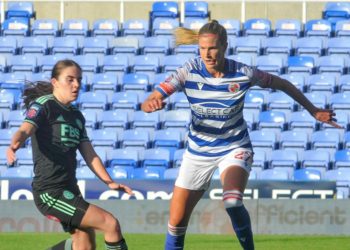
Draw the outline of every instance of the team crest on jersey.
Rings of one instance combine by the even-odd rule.
[[[32,105],[26,113],[26,118],[32,119],[36,117],[39,112],[40,106],[36,105]]]
[[[204,84],[200,82],[197,82],[198,89],[201,90],[202,89]]]
[[[233,83],[229,84],[229,85],[228,89],[229,91],[234,93],[239,91],[240,89],[240,85],[237,83]]]
[[[67,190],[66,189],[63,193],[63,195],[66,199],[70,200],[74,198],[74,194],[71,192]]]

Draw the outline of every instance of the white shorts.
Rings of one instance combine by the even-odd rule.
[[[186,150],[183,156],[182,162],[177,179],[176,178],[175,186],[191,190],[204,190],[208,189],[212,177],[216,169],[219,168],[220,175],[227,168],[231,166],[237,166],[242,168],[247,171],[248,175],[250,173],[251,167],[253,160],[253,153],[250,149],[244,148],[238,148],[223,156],[215,157],[198,156],[191,153]]]

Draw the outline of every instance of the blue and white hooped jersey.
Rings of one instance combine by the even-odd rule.
[[[219,156],[224,155],[229,152],[238,147],[251,148],[251,144],[247,129],[246,123],[243,117],[243,110],[245,94],[251,86],[260,82],[269,80],[268,74],[232,60],[226,59],[224,75],[222,78],[214,78],[206,69],[202,59],[198,57],[189,61],[156,88],[165,98],[177,91],[183,90],[186,95],[190,104],[192,118],[188,138],[188,149],[191,153],[204,156]]]

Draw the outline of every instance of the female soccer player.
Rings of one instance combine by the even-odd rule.
[[[32,185],[35,204],[40,212],[48,218],[61,222],[63,229],[71,234],[71,239],[60,243],[51,249],[71,249],[70,243],[73,249],[96,249],[94,229],[103,231],[106,249],[128,249],[118,221],[113,215],[101,208],[87,202],[83,198],[78,188],[76,176],[76,154],[77,148],[90,168],[110,189],[119,190],[132,194],[131,189],[127,186],[114,182],[106,171],[101,160],[94,150],[86,134],[84,117],[76,107],[72,106],[72,102],[77,99],[81,85],[82,71],[80,66],[72,60],[63,60],[57,62],[52,70],[51,83],[39,82],[24,91],[24,102],[27,110],[25,120],[13,137],[7,152],[7,160],[9,165],[13,164],[16,159],[15,153],[17,149],[21,147],[28,137],[31,137],[34,163],[34,171],[35,175]]]
[[[223,187],[223,202],[239,241],[243,249],[250,250],[254,249],[253,237],[251,227],[250,217],[243,203],[243,195],[251,168],[253,157],[252,147],[243,115],[244,96],[251,86],[257,85],[261,87],[282,90],[298,102],[319,121],[339,127],[334,121],[334,113],[330,110],[318,109],[291,83],[276,76],[269,74],[235,61],[224,58],[227,47],[227,36],[225,28],[214,20],[202,27],[198,33],[181,27],[175,32],[176,44],[199,44],[200,57],[190,60],[156,88],[154,92],[142,103],[142,111],[147,112],[153,112],[165,107],[164,99],[177,91],[183,91],[187,96],[191,109],[192,119],[188,137],[188,144],[174,189],[170,207],[170,215],[165,246],[166,250],[183,249],[186,230],[193,209],[209,185],[214,171],[219,168],[221,182]]]

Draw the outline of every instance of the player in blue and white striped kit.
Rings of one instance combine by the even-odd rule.
[[[183,91],[186,95],[190,104],[192,119],[188,136],[188,144],[176,182],[170,207],[170,216],[168,224],[168,231],[165,246],[166,250],[183,249],[186,230],[193,209],[209,185],[214,172],[218,167],[223,188],[223,202],[236,234],[243,249],[252,250],[254,246],[250,218],[248,213],[243,204],[243,195],[247,182],[253,159],[252,146],[249,137],[246,123],[243,118],[244,97],[250,87],[256,85],[261,87],[282,90],[298,102],[318,120],[339,127],[335,122],[333,110],[318,109],[291,83],[276,76],[266,73],[233,60],[226,59],[224,55],[227,47],[227,36],[225,28],[214,20],[202,27],[198,33],[181,28],[176,35],[177,44],[199,42],[200,57],[190,60],[156,88],[155,90],[142,105],[142,111],[151,112],[164,108],[164,99],[177,91]]]

